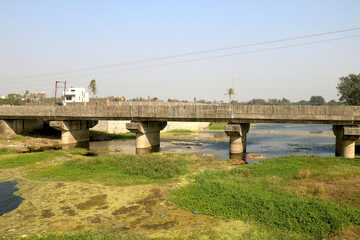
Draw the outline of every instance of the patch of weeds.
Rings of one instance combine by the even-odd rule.
[[[0,148],[0,155],[4,155],[15,154],[17,153],[17,151],[9,148]]]
[[[64,152],[60,151],[47,151],[45,152],[31,153],[23,154],[19,154],[15,156],[7,157],[0,158],[0,168],[12,168],[16,167],[29,165],[38,162],[43,161],[50,160],[58,156],[60,156],[64,154]]]
[[[193,132],[193,131],[185,129],[172,129],[174,130],[167,131],[167,133],[176,134],[189,134]]]
[[[220,123],[211,123],[208,127],[209,130],[223,130],[225,129],[225,125],[227,124],[226,122],[222,122]]]
[[[49,166],[39,169],[34,170],[29,173],[28,177],[32,179],[45,180],[68,181],[98,182],[110,185],[125,185],[161,182],[167,182],[174,181],[179,176],[187,172],[187,167],[188,161],[182,156],[176,156],[157,154],[150,155],[102,155],[95,157],[72,160],[67,161],[62,164],[53,166]]]
[[[194,181],[184,187],[173,190],[172,202],[186,209],[229,219],[238,219],[246,221],[255,221],[276,232],[286,231],[295,234],[299,234],[303,239],[313,238],[318,239],[327,238],[345,228],[360,224],[360,209],[346,205],[341,205],[330,199],[323,200],[319,198],[324,193],[321,185],[313,190],[311,197],[295,195],[296,187],[307,186],[308,182],[301,179],[311,180],[320,179],[320,182],[339,180],[346,178],[360,177],[360,161],[341,158],[330,158],[311,156],[291,156],[262,161],[258,163],[240,166],[230,170],[216,171],[206,171],[197,175]],[[335,171],[338,167],[349,169],[343,172]],[[269,178],[276,177],[277,181],[269,181]],[[360,196],[351,196],[355,199],[359,200]]]
[[[24,140],[25,136],[19,135],[15,135],[8,138],[10,140]]]
[[[183,159],[178,159],[159,157],[159,155],[151,155],[149,156],[140,156],[135,159],[129,158],[125,158],[122,162],[122,166],[127,174],[132,175],[146,176],[147,177],[157,179],[162,179],[171,178],[175,176],[178,176],[185,173],[186,165],[188,162]]]

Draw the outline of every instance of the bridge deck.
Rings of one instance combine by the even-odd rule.
[[[360,124],[360,107],[356,106],[278,106],[244,105],[212,104],[165,103],[143,103],[125,102],[118,105],[78,106],[0,106],[0,119],[32,119],[55,120],[122,120],[145,121],[175,121],[198,122],[231,122],[254,123],[286,123],[319,124],[346,125]]]

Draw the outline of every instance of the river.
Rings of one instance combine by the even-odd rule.
[[[308,155],[331,156],[335,156],[335,138],[333,134],[331,125],[285,124],[258,124],[251,127],[247,137],[247,150],[246,159],[256,163],[260,159],[291,155]],[[168,153],[203,154],[211,156],[216,160],[229,159],[229,139],[223,131],[200,131],[185,135],[183,140],[178,135],[175,139],[167,138],[161,138],[160,152]],[[100,141],[90,142],[90,151],[97,152],[107,152],[131,154],[136,154],[135,144],[135,140],[115,140],[111,141]]]

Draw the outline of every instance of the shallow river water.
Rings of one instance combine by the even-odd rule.
[[[259,124],[252,127],[247,135],[247,150],[246,159],[255,162],[260,159],[291,155],[307,155],[334,156],[335,148],[335,138],[332,132],[332,125],[315,125],[293,124]],[[191,134],[184,139],[161,139],[160,151],[167,153],[203,154],[212,155],[217,160],[230,159],[229,150],[229,139],[223,131],[202,131]],[[136,154],[135,144],[135,140],[114,140],[112,141],[104,141],[90,142],[89,150],[96,152],[107,151],[121,153],[132,154]]]

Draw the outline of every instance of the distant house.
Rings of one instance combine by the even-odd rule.
[[[65,103],[74,102],[89,102],[89,93],[85,91],[85,88],[74,88],[72,87],[68,89],[69,90],[65,92]]]

